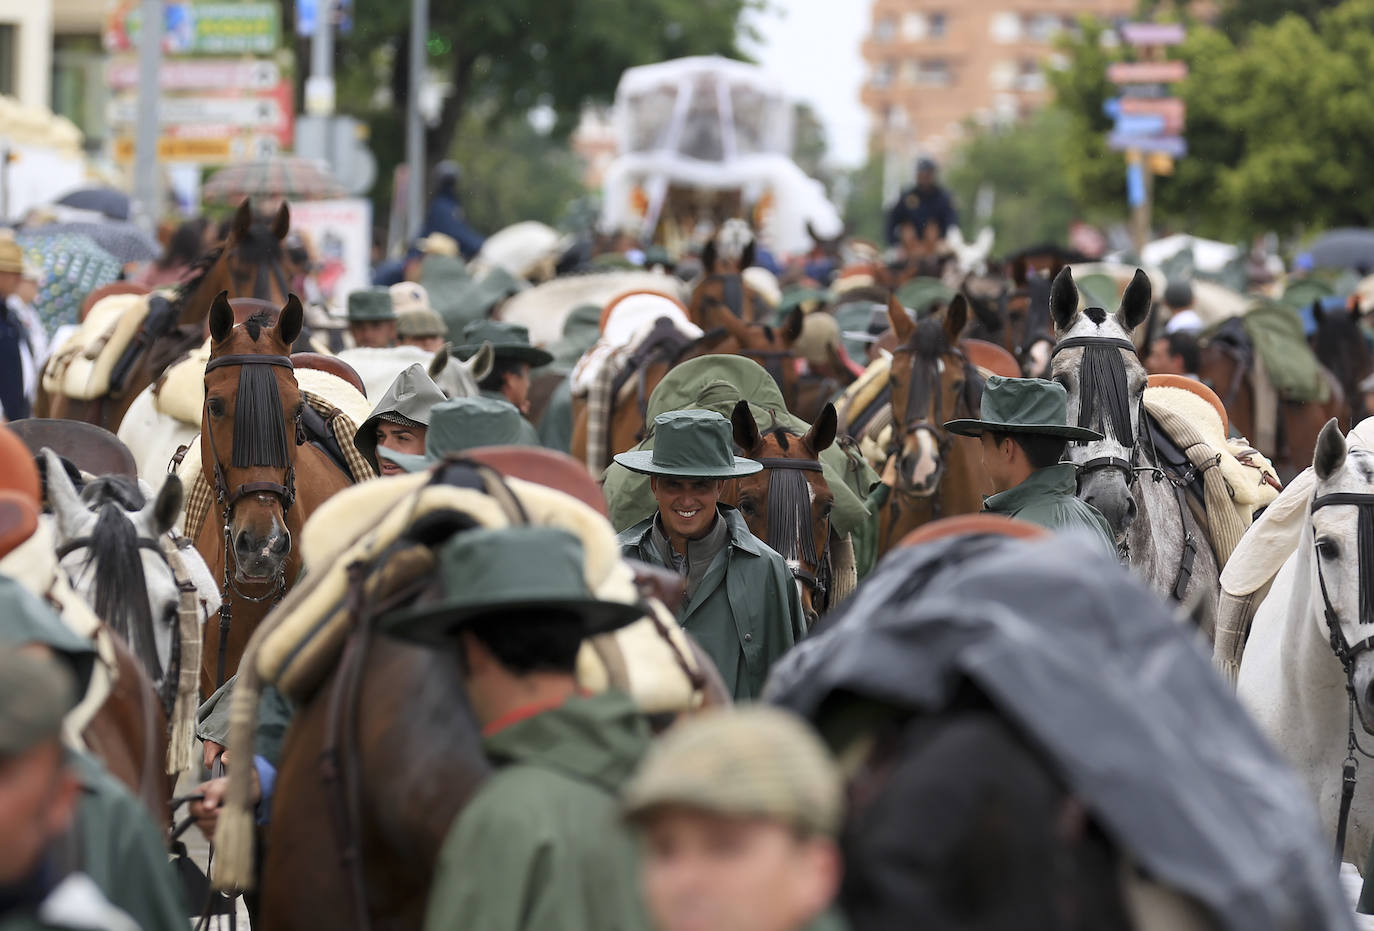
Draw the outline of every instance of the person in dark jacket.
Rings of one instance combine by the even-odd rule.
[[[930,159],[923,158],[918,162],[916,184],[902,192],[898,200],[888,211],[886,226],[888,245],[896,245],[903,242],[903,226],[910,226],[914,240],[925,239],[928,225],[934,224],[941,240],[952,226],[958,226],[958,216],[949,193],[938,184],[936,163]]]
[[[461,176],[458,165],[451,161],[444,161],[437,166],[435,176],[435,193],[427,210],[422,235],[438,232],[449,236],[458,243],[464,258],[471,258],[479,252],[486,239],[468,224],[456,189]]]

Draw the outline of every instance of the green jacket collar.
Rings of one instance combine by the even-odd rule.
[[[718,507],[722,518],[726,521],[729,537],[728,545],[754,556],[762,556],[764,552],[764,544],[754,536],[740,513],[732,506],[721,503]],[[619,535],[621,542],[635,545],[646,551],[656,549],[652,546],[651,533],[657,515],[657,511],[653,516],[645,519]]]
[[[1020,485],[988,497],[985,502],[985,509],[991,512],[1012,514],[1022,509],[1036,500],[1063,495],[1072,496],[1076,490],[1076,467],[1070,463],[1061,463],[1032,472]]]
[[[615,792],[635,769],[648,746],[650,738],[647,723],[631,700],[618,691],[589,696],[574,696],[559,706],[511,723],[484,739],[484,750],[499,763],[526,764],[560,772],[594,784],[609,792]]]

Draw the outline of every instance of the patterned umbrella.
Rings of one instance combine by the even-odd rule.
[[[15,237],[29,263],[41,270],[40,288],[34,304],[49,334],[54,333],[59,326],[79,323],[81,305],[88,294],[95,289],[118,279],[123,265],[88,236],[64,232],[53,234],[30,231],[20,231]]]
[[[235,204],[247,197],[281,200],[320,200],[344,196],[347,192],[320,161],[295,156],[282,156],[271,160],[248,162],[229,166],[216,173],[203,187],[202,198],[206,204]]]
[[[31,232],[40,235],[76,234],[87,236],[101,248],[122,263],[150,261],[162,255],[162,248],[156,240],[132,222],[110,220],[103,222],[79,222],[57,223],[35,228]]]
[[[116,189],[107,187],[90,187],[74,190],[55,202],[59,205],[85,210],[95,211],[117,220],[128,220],[131,212],[131,202],[128,195]]]

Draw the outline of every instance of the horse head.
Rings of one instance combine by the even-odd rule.
[[[1079,295],[1070,270],[1066,267],[1055,277],[1049,301],[1057,344],[1050,358],[1050,377],[1066,389],[1069,421],[1103,434],[1103,440],[1070,442],[1065,458],[1079,466],[1078,495],[1104,515],[1119,541],[1136,517],[1137,507],[1133,494],[1137,450],[1144,425],[1141,421],[1147,375],[1137,356],[1130,334],[1147,318],[1151,307],[1151,284],[1145,273],[1137,270],[1115,315],[1095,306],[1079,311]]]
[[[286,517],[295,499],[295,457],[300,438],[299,421],[303,402],[290,359],[290,348],[303,326],[303,309],[297,296],[290,294],[275,321],[270,311],[258,311],[237,326],[227,295],[222,292],[214,299],[210,312],[211,352],[205,375],[205,398],[201,435],[202,474],[215,493],[225,528],[226,562],[233,562],[235,579],[242,583],[271,583],[275,578],[280,586],[292,543]]]
[[[1321,301],[1314,301],[1311,309],[1317,328],[1312,337],[1314,351],[1321,363],[1329,369],[1339,382],[1351,407],[1351,423],[1357,423],[1370,413],[1360,385],[1374,372],[1374,355],[1360,325],[1361,312],[1358,295],[1351,294],[1344,309],[1324,310]]]
[[[893,354],[889,378],[893,416],[892,437],[887,452],[898,457],[898,490],[911,497],[929,498],[936,493],[944,473],[953,437],[943,425],[958,418],[977,416],[982,381],[957,345],[968,318],[968,303],[962,294],[956,295],[946,310],[914,322],[894,296],[889,299],[888,313],[897,346]]]
[[[772,376],[789,404],[796,398],[797,370],[792,347],[803,331],[804,314],[800,308],[794,308],[780,327],[763,324],[751,324],[737,317],[723,306],[707,307],[706,333],[684,352],[678,361],[710,353],[742,355],[757,362]]]
[[[452,355],[447,345],[435,353],[427,368],[428,375],[440,388],[448,398],[475,397],[479,394],[479,383],[490,373],[494,363],[494,349],[490,341],[484,341],[479,350],[466,360],[460,360]]]
[[[1050,356],[1055,340],[1050,310],[1051,279],[1029,267],[1025,260],[1019,257],[1011,262],[1009,280],[995,280],[980,275],[965,279],[964,289],[970,300],[979,329],[974,335],[996,343],[1015,356],[1026,377],[1047,377]]]
[[[831,513],[834,500],[818,458],[836,439],[837,417],[834,405],[827,403],[815,423],[803,437],[776,425],[761,433],[747,400],[737,402],[731,417],[735,442],[745,456],[763,463],[763,471],[736,479],[723,498],[738,508],[753,534],[783,556],[797,583],[809,629],[825,606],[831,583],[830,560]]]
[[[1323,427],[1314,450],[1313,470],[1316,481],[1310,510],[1315,569],[1311,587],[1323,600],[1321,639],[1331,644],[1344,670],[1360,720],[1367,732],[1374,733],[1374,626],[1374,451],[1348,446],[1334,418]]]
[[[225,240],[204,256],[178,294],[180,323],[198,323],[204,319],[205,308],[215,294],[224,291],[232,298],[256,298],[268,301],[278,307],[285,303],[291,290],[292,281],[303,271],[284,244],[290,229],[290,210],[284,202],[271,219],[255,217],[250,199],[245,199],[235,213]]]
[[[44,447],[48,496],[55,520],[55,543],[60,562],[75,591],[89,604],[97,616],[122,637],[159,689],[171,674],[175,678],[173,640],[177,633],[180,592],[177,577],[163,554],[161,540],[176,521],[182,505],[182,484],[174,474],[168,476],[156,497],[147,501],[135,480],[114,474],[94,480],[79,494],[56,453]]]

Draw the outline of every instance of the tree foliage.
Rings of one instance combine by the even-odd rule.
[[[1321,13],[1337,5],[1340,0],[1226,0],[1220,7],[1215,24],[1230,37],[1242,37],[1255,24],[1272,24],[1288,14],[1295,14],[1314,24],[1318,22]]]
[[[1360,181],[1361,168],[1374,158],[1374,98],[1368,94],[1368,76],[1374,72],[1374,0],[1349,0],[1318,15],[1316,26],[1299,15],[1286,15],[1271,25],[1254,25],[1237,41],[1216,28],[1195,26],[1177,55],[1190,65],[1189,77],[1177,90],[1187,106],[1186,140],[1190,149],[1173,176],[1156,180],[1156,225],[1171,224],[1205,235],[1234,239],[1270,229],[1289,235],[1308,228],[1369,224],[1374,218],[1374,190]],[[1130,53],[1100,46],[1101,27],[1088,23],[1080,37],[1065,44],[1070,66],[1050,75],[1058,109],[1068,117],[1064,166],[1073,195],[1083,203],[1113,203],[1122,200],[1122,156],[1105,148],[1109,125],[1101,103],[1118,92],[1105,79],[1106,64]]]

